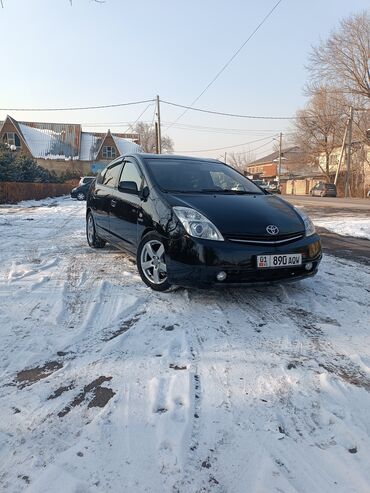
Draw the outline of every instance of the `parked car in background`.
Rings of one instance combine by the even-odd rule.
[[[321,258],[321,247],[320,240],[310,219],[300,210],[280,198],[266,192],[234,169],[217,160],[193,158],[181,156],[142,153],[123,156],[115,160],[104,169],[90,187],[87,198],[86,229],[88,244],[94,248],[103,248],[106,242],[136,255],[138,271],[144,283],[156,291],[166,291],[173,286],[200,287],[268,282],[292,281],[316,275]]]
[[[95,179],[95,176],[84,176],[86,177],[81,177],[81,178],[79,182],[79,186],[90,183]]]
[[[75,198],[80,201],[86,200],[87,194],[88,191],[92,183],[95,179],[95,177],[82,177],[77,187],[73,188],[70,194],[71,198]]]
[[[331,183],[322,182],[318,182],[310,191],[310,195],[312,196],[329,197],[335,197],[337,196],[337,192],[336,185]]]
[[[281,190],[280,186],[278,182],[273,181],[272,183],[271,181],[265,189],[270,193],[281,194]]]
[[[251,181],[253,181],[253,183],[254,183],[261,188],[266,189],[267,189],[268,185],[268,183],[263,180],[259,179],[255,179]]]

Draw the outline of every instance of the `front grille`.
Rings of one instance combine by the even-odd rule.
[[[270,245],[275,245],[287,243],[293,241],[295,241],[304,237],[304,232],[296,232],[290,234],[271,236],[264,236],[242,235],[225,235],[226,239],[233,242],[253,244]]]
[[[295,268],[274,269],[246,270],[230,269],[226,269],[227,277],[225,283],[253,283],[275,281],[284,280],[306,275],[309,276],[314,271],[306,271],[303,265]]]

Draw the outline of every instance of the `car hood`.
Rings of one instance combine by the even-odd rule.
[[[266,236],[272,238],[266,231],[267,225],[276,225],[279,229],[279,235],[284,235],[304,232],[304,224],[294,207],[280,198],[272,195],[202,194],[168,194],[166,198],[171,206],[183,206],[193,208],[200,212],[213,222],[223,235],[248,236]]]

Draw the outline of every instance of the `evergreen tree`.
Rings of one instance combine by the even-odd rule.
[[[14,164],[14,153],[4,144],[0,142],[0,181],[12,181],[13,177],[12,172]]]
[[[35,159],[24,154],[20,154],[11,150],[7,145],[0,143],[0,181],[32,182],[60,182],[65,181],[58,177],[54,172],[50,172],[38,165]]]

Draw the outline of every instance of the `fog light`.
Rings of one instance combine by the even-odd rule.
[[[313,268],[313,263],[311,262],[309,262],[305,264],[305,268],[308,272],[309,271]]]
[[[225,280],[227,276],[226,272],[222,271],[220,271],[217,275],[217,277],[216,275],[218,281],[223,281]]]

